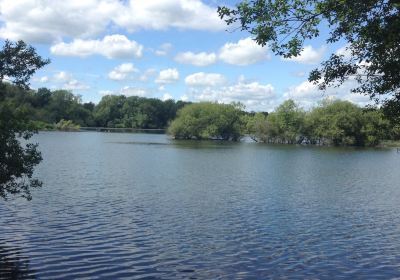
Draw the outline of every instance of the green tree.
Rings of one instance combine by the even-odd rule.
[[[280,142],[292,144],[298,142],[302,142],[302,130],[304,123],[304,118],[305,112],[292,100],[285,100],[281,105],[277,107],[274,113],[270,114],[267,120],[271,123],[272,128],[276,130],[277,137],[280,138]]]
[[[238,141],[242,134],[242,108],[240,104],[222,104],[207,102],[202,102],[193,104],[187,105],[178,111],[176,119],[169,125],[168,133],[177,139],[195,139],[199,140],[204,139],[214,139]]]
[[[7,92],[13,90],[18,90],[19,95],[28,94],[26,90],[29,85],[29,80],[36,70],[49,63],[49,60],[44,60],[38,55],[33,47],[27,46],[24,42],[20,41],[16,43],[6,41],[0,53],[0,161],[0,197],[5,199],[10,195],[19,195],[31,200],[31,194],[30,189],[41,186],[41,182],[33,177],[34,166],[38,164],[41,160],[41,155],[37,148],[37,144],[27,143],[34,131],[34,127],[28,118],[28,114],[29,110],[25,104],[16,103],[7,98]],[[19,89],[3,83],[4,78],[18,85]]]
[[[305,143],[321,145],[343,145],[366,146],[375,146],[380,144],[382,140],[395,139],[398,132],[398,126],[394,126],[384,115],[380,109],[373,108],[367,109],[363,109],[352,103],[347,101],[324,99],[317,107],[313,108],[309,111],[305,111],[297,105],[291,100],[285,101],[266,117],[262,114],[258,113],[253,116],[246,116],[246,131],[252,139],[258,142],[279,143],[291,144],[298,143]]]
[[[363,124],[363,113],[362,109],[348,101],[334,100],[330,100],[326,99],[317,107],[311,111],[307,119],[308,135],[307,135],[312,142],[317,144],[348,145],[355,145],[362,146],[365,144],[362,132]]]
[[[267,117],[265,114],[261,113],[256,113],[252,116],[246,115],[243,120],[245,124],[246,129],[246,133],[250,136],[250,138],[257,142],[269,142],[270,136],[270,131],[269,124],[267,121]]]
[[[364,111],[363,116],[363,125],[361,129],[363,140],[363,144],[367,146],[374,146],[379,145],[381,141],[390,137],[390,127],[391,129],[390,121],[384,117],[383,113],[379,110],[374,109],[370,110]]]
[[[3,48],[0,52],[0,83],[5,79],[25,89],[29,89],[29,81],[31,77],[37,70],[50,63],[50,59],[44,59],[36,53],[35,49],[31,46],[27,45],[25,42],[21,41],[14,43],[6,39]]]
[[[282,143],[293,144],[299,142],[301,143],[304,137],[302,132],[304,125],[305,111],[301,108],[292,100],[286,100],[272,112],[266,116],[266,114],[258,113],[248,120],[247,125],[251,138],[257,141],[273,143]]]
[[[351,55],[332,54],[328,60],[322,63],[321,67],[313,70],[309,76],[309,80],[319,85],[320,89],[341,84],[349,78],[354,78],[359,84],[351,91],[368,95],[373,99],[380,101],[387,107],[387,111],[400,117],[400,81],[399,77],[400,69],[400,5],[399,0],[253,0],[240,2],[235,8],[219,7],[218,11],[221,18],[225,19],[228,25],[238,23],[242,29],[252,34],[257,43],[264,46],[268,44],[274,53],[286,57],[298,56],[302,50],[305,41],[319,36],[322,24],[329,28],[329,34],[325,41],[329,44],[344,40],[347,44],[347,52]]]
[[[94,112],[94,116],[97,126],[106,127],[116,127],[121,126],[122,121],[123,117],[122,109],[126,100],[126,97],[122,95],[118,96],[114,95],[105,95],[101,100],[95,108]]]

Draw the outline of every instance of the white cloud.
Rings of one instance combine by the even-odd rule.
[[[304,48],[301,52],[297,57],[287,58],[283,58],[283,60],[292,61],[297,62],[303,64],[316,64],[320,62],[326,51],[326,46],[323,46],[318,49],[314,49],[311,45],[308,45],[304,47]]]
[[[142,88],[129,86],[125,86],[120,89],[116,90],[105,90],[99,91],[99,94],[103,96],[108,95],[119,95],[132,96],[147,97],[151,96],[152,92],[152,90],[147,88]]]
[[[0,0],[0,8],[1,14],[0,19],[3,23],[0,29],[0,38],[15,40],[22,39],[31,43],[50,43],[60,41],[66,38],[91,38],[102,33],[110,26],[134,31],[142,29],[149,29],[164,30],[170,28],[216,31],[225,29],[225,23],[219,18],[215,7],[209,6],[198,0],[153,0],[149,1],[137,0],[120,1],[116,0],[79,0],[58,1],[50,0]]]
[[[186,94],[184,96],[183,94],[180,98],[181,101],[186,102],[190,99],[189,98]]]
[[[258,82],[240,82],[229,86],[225,86],[217,88],[209,87],[202,89],[192,89],[190,93],[196,101],[214,101],[222,103],[240,102],[244,104],[247,110],[266,111],[272,110],[276,104],[276,96],[274,88],[271,84],[261,84]]]
[[[98,55],[102,55],[110,59],[113,58],[131,58],[135,57],[137,58],[142,57],[143,51],[143,46],[139,44],[134,40],[130,40],[124,35],[115,34],[106,36],[101,40],[89,40],[75,39],[70,43],[66,43],[62,42],[54,45],[50,48],[52,54],[64,56],[75,56],[84,57],[97,54]]]
[[[104,31],[109,23],[112,16],[118,12],[119,7],[115,1],[107,0],[64,1],[44,0],[1,0],[0,5],[1,15],[0,20],[4,22],[0,30],[0,37],[4,39],[18,40],[22,39],[28,42],[35,43],[49,43],[62,40],[64,36],[74,38],[78,37],[85,38],[97,35]]]
[[[157,74],[157,70],[152,68],[150,68],[146,70],[139,78],[140,81],[145,82],[152,77],[155,77]]]
[[[90,87],[74,78],[72,74],[69,73],[64,71],[60,71],[60,72],[55,73],[52,78],[52,79],[48,78],[47,81],[49,82],[53,82],[58,85],[53,87],[55,88],[59,88],[69,90],[82,90],[89,89]]]
[[[189,86],[195,87],[200,86],[200,87],[209,86],[219,86],[225,83],[226,83],[226,79],[223,75],[216,73],[209,73],[199,72],[190,75],[185,78],[185,83]]]
[[[155,82],[159,84],[168,84],[173,83],[179,80],[179,73],[177,69],[175,68],[169,68],[159,72],[159,74]]]
[[[191,64],[197,66],[205,66],[210,65],[216,62],[217,58],[216,54],[214,53],[210,53],[202,52],[195,54],[197,53],[189,52],[185,52],[181,53],[178,53],[176,57],[175,56],[175,61],[176,61],[183,64]]]
[[[266,47],[262,47],[255,42],[255,41],[250,38],[246,38],[238,41],[237,43],[226,43],[220,50],[219,55],[219,59],[229,64],[238,65],[242,66],[257,63],[265,60],[270,58]]]
[[[225,29],[225,24],[218,16],[216,7],[212,7],[205,4],[199,0],[153,0],[149,1],[137,0],[129,0],[125,6],[120,9],[118,13],[113,19],[116,24],[126,28],[130,31],[135,31],[141,29],[147,29],[164,30],[170,28],[217,31]]]
[[[165,93],[161,98],[161,100],[165,101],[168,100],[173,99],[173,96],[171,94],[167,93]]]
[[[155,49],[155,54],[159,56],[164,56],[168,54],[172,47],[172,44],[168,43],[165,43],[161,45],[160,46],[156,51]]]
[[[308,81],[304,81],[298,85],[290,87],[284,94],[284,99],[292,99],[299,103],[302,106],[308,109],[314,106],[321,100],[325,98],[335,98],[350,101],[359,105],[364,106],[371,103],[368,96],[364,96],[359,94],[351,93],[351,89],[357,86],[357,82],[353,79],[346,80],[341,86],[337,87],[330,87],[323,91],[319,90],[317,86],[312,83]]]
[[[114,68],[108,75],[109,79],[119,81],[125,80],[129,78],[132,73],[139,72],[139,70],[135,68],[133,64],[131,63],[124,63]]]
[[[63,89],[72,90],[83,90],[91,88],[87,85],[75,79],[72,79],[68,81],[62,86]]]
[[[38,79],[38,81],[42,83],[47,83],[49,81],[49,77],[48,76],[44,76]]]
[[[349,50],[349,45],[346,45],[340,48],[335,52],[337,56],[338,55],[343,55],[346,60],[350,59],[352,55],[350,48]]]
[[[151,93],[151,91],[150,90],[146,88],[141,88],[128,86],[124,86],[118,93],[127,96],[131,96],[148,97]]]
[[[56,82],[66,82],[72,79],[72,75],[71,74],[64,71],[59,71],[61,72],[55,73],[53,77]]]

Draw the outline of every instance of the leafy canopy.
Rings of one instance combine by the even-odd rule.
[[[394,116],[400,116],[400,17],[400,4],[398,0],[254,0],[240,2],[235,8],[219,7],[218,12],[221,18],[225,20],[228,25],[239,24],[240,28],[252,34],[256,42],[263,46],[268,44],[274,53],[288,58],[298,56],[302,50],[305,41],[319,36],[321,25],[326,25],[330,30],[329,35],[326,39],[327,44],[343,40],[347,41],[346,52],[350,55],[338,54],[332,54],[328,60],[322,63],[320,67],[312,71],[309,76],[309,81],[314,82],[323,90],[329,86],[337,86],[349,79],[353,79],[359,83],[352,91],[366,95],[390,108],[385,111]]]
[[[267,116],[261,114],[257,114],[247,119],[247,132],[252,139],[259,142],[292,144],[297,143],[302,144],[302,143],[322,145],[342,145],[365,146],[375,146],[380,144],[383,140],[399,138],[396,134],[397,127],[393,127],[390,123],[383,115],[381,110],[373,109],[363,109],[352,103],[347,101],[324,99],[317,107],[313,108],[309,111],[305,111],[295,104],[293,100],[288,100],[283,103]]]
[[[31,77],[37,70],[50,63],[50,59],[44,59],[36,53],[35,49],[31,46],[27,45],[25,42],[21,41],[14,43],[8,40],[6,40],[2,50],[0,52],[0,82],[7,80],[25,89],[29,89],[29,81]]]
[[[178,111],[176,119],[170,124],[168,131],[175,139],[195,139],[199,140],[204,139],[212,139],[238,141],[240,139],[241,135],[243,108],[241,104],[221,104],[209,102],[201,102],[187,105]]]
[[[26,93],[29,86],[29,80],[36,70],[49,63],[49,60],[44,60],[38,55],[33,47],[27,45],[21,41],[14,43],[7,41],[0,52],[0,197],[6,199],[9,194],[16,195],[31,199],[30,188],[41,187],[41,182],[33,177],[34,166],[38,164],[42,159],[40,152],[37,149],[37,145],[27,142],[34,133],[34,127],[29,120],[28,115],[29,110],[25,105],[17,100],[11,100],[5,97],[12,91],[19,91],[19,95]],[[2,83],[6,79],[14,83],[17,87]]]

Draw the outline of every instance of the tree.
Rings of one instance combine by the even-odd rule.
[[[281,105],[277,107],[275,111],[269,115],[267,120],[271,123],[272,128],[274,127],[277,132],[277,136],[280,138],[280,142],[292,144],[298,142],[302,142],[302,130],[304,122],[304,117],[305,113],[293,100],[289,99],[289,100],[284,101]]]
[[[16,103],[6,97],[7,93],[12,90],[20,91],[20,94],[28,94],[29,82],[30,77],[40,68],[49,63],[49,60],[44,60],[38,55],[33,47],[27,45],[21,41],[14,43],[6,41],[4,46],[0,53],[0,161],[0,197],[7,199],[8,195],[19,195],[29,200],[31,199],[30,188],[40,187],[42,183],[38,180],[33,178],[34,166],[38,164],[42,158],[40,153],[37,149],[37,145],[27,142],[34,132],[34,125],[29,121],[28,117],[26,104]],[[18,88],[8,85],[2,81],[6,79],[12,82],[18,86]]]
[[[247,132],[254,141],[261,142],[273,143],[298,144],[339,145],[368,146],[375,146],[380,144],[382,140],[395,139],[398,134],[398,127],[392,125],[388,119],[384,117],[382,110],[374,108],[363,109],[352,103],[347,101],[325,99],[317,106],[308,111],[305,111],[291,100],[285,101],[266,117],[259,112],[253,116],[246,116],[246,124]]]
[[[266,116],[262,113],[256,113],[253,115],[248,115],[244,116],[244,120],[246,129],[246,133],[250,136],[250,138],[257,142],[268,142],[270,135],[269,123],[267,121],[267,116]]]
[[[29,89],[29,81],[31,77],[37,70],[50,63],[50,59],[44,59],[36,53],[36,50],[32,46],[28,46],[25,42],[21,41],[14,43],[6,40],[2,50],[0,52],[0,83],[5,79],[25,89]]]
[[[195,139],[199,140],[206,139],[212,139],[238,141],[242,134],[242,106],[239,104],[221,104],[209,102],[203,102],[187,105],[178,111],[176,119],[170,124],[168,131],[175,139]]]
[[[346,51],[349,55],[339,54],[332,54],[328,60],[322,63],[321,67],[313,70],[309,76],[309,81],[317,84],[322,91],[329,86],[337,86],[349,79],[353,79],[359,83],[352,91],[358,93],[368,95],[377,102],[382,102],[385,107],[390,107],[385,111],[400,116],[400,77],[400,4],[398,0],[254,0],[240,2],[235,8],[219,7],[218,12],[221,18],[225,20],[228,25],[238,23],[241,29],[251,33],[257,43],[263,46],[268,44],[274,53],[288,58],[298,56],[301,52],[305,41],[319,36],[322,23],[330,29],[329,35],[326,39],[327,44],[343,40],[347,42]]]
[[[311,134],[307,135],[312,143],[322,144],[345,145],[353,145],[364,146],[364,139],[361,132],[363,124],[362,109],[348,101],[334,100],[326,99],[318,106],[311,111],[307,118],[308,130]]]

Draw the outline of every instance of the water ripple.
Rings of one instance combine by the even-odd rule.
[[[336,150],[241,144],[224,146],[220,143],[208,143],[204,145],[184,143],[184,149],[162,135],[82,133],[63,134],[47,133],[38,137],[45,161],[40,165],[37,174],[44,180],[45,188],[35,192],[33,201],[14,200],[0,203],[0,279],[277,279],[381,279],[400,278],[400,185],[400,157],[386,150]],[[122,145],[118,143],[133,143],[136,145]]]

